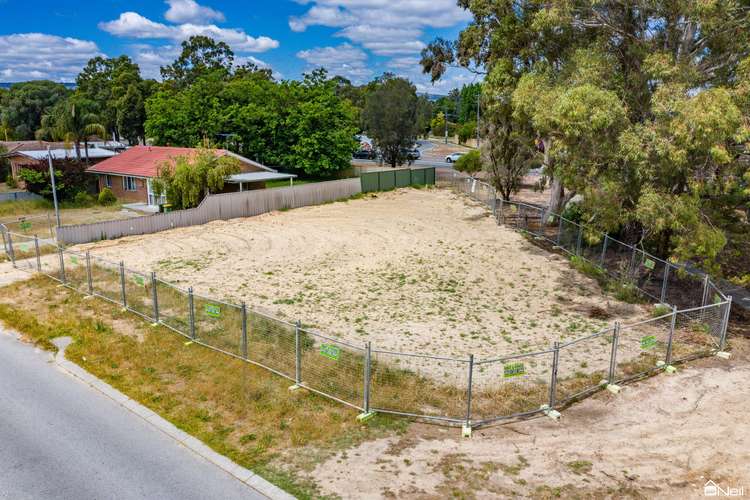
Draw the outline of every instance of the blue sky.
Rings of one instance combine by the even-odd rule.
[[[443,80],[434,86],[421,74],[418,62],[420,49],[436,36],[454,39],[470,19],[469,14],[457,7],[454,0],[273,0],[269,1],[193,0],[107,0],[85,1],[57,0],[0,0],[0,81],[20,81],[43,78],[70,82],[88,59],[98,54],[109,56],[128,55],[140,65],[145,77],[158,77],[159,66],[170,62],[177,56],[180,42],[192,34],[205,34],[229,43],[240,62],[248,60],[271,67],[279,78],[296,79],[306,70],[322,66],[360,84],[388,70],[412,79],[420,91],[445,93],[451,88],[475,81],[474,74],[453,68]]]

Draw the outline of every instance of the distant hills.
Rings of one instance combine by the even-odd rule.
[[[0,88],[8,88],[15,83],[24,83],[22,82],[0,82]],[[59,82],[63,85],[69,89],[75,89],[76,85],[74,82]]]

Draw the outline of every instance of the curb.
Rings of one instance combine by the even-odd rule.
[[[268,498],[275,500],[288,500],[296,498],[251,471],[237,464],[228,458],[214,451],[198,439],[179,429],[156,413],[137,402],[91,374],[81,367],[65,358],[65,351],[72,341],[71,337],[60,337],[52,341],[59,349],[54,358],[55,364],[64,371],[88,385],[114,401],[127,410],[143,419],[151,425],[170,437],[189,450],[205,459]]]

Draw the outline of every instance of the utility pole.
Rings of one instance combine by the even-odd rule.
[[[480,87],[480,92],[477,97],[477,115],[476,134],[477,148],[481,147],[480,146],[480,116],[481,94],[481,89]]]
[[[446,103],[445,110],[444,119],[445,127],[445,131],[444,140],[445,144],[448,144],[448,110],[447,105]]]
[[[53,197],[54,207],[56,219],[57,228],[61,227],[61,225],[56,187],[55,176],[53,165],[52,155],[51,148],[48,144],[47,150],[48,154],[48,160],[51,183],[53,193]]]

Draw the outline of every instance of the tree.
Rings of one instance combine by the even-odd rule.
[[[168,66],[161,67],[161,75],[165,82],[176,88],[184,88],[190,85],[200,77],[210,73],[216,73],[223,78],[229,77],[231,73],[234,59],[234,54],[230,47],[225,42],[217,41],[205,36],[192,36],[187,40],[183,41],[181,45],[182,49],[181,53],[177,60]]]
[[[482,85],[478,83],[468,85],[464,85],[461,89],[460,94],[460,101],[458,113],[458,122],[462,124],[472,123],[476,124],[479,101],[482,91]]]
[[[41,139],[48,138],[73,143],[75,147],[77,161],[81,162],[81,142],[84,142],[86,163],[88,164],[88,140],[93,136],[106,137],[106,130],[99,120],[99,116],[94,113],[95,104],[87,99],[76,96],[72,96],[68,99],[59,103],[46,115],[42,117],[41,127],[37,132],[37,138]]]
[[[406,160],[406,150],[412,147],[419,131],[417,121],[417,103],[416,88],[408,81],[402,78],[388,77],[381,81],[377,88],[367,98],[363,118],[366,132],[373,140],[382,153],[384,160],[394,168]]]
[[[160,165],[157,178],[153,182],[153,189],[156,196],[166,195],[168,202],[176,209],[184,209],[196,207],[210,192],[218,192],[223,190],[226,178],[240,172],[241,168],[238,160],[229,156],[217,156],[211,150],[201,149],[193,157],[181,156],[177,157]]]
[[[86,166],[79,162],[67,160],[57,160],[55,164],[55,187],[59,201],[73,200],[78,193],[85,192],[92,177],[86,173]],[[40,195],[51,201],[53,194],[48,165],[44,163],[31,165],[21,168],[18,174],[20,179],[24,181],[27,190]]]
[[[473,12],[474,19],[455,41],[435,40],[423,53],[423,70],[438,80],[452,64],[486,74],[506,90],[503,95],[510,98],[512,130],[530,130],[542,143],[539,156],[552,183],[549,208],[557,212],[574,193],[583,195],[582,213],[583,221],[668,257],[702,260],[707,267],[715,263],[724,245],[727,228],[736,223],[737,206],[749,200],[738,186],[746,169],[738,161],[736,144],[748,143],[748,111],[743,63],[750,53],[750,10],[733,2],[654,2],[586,1],[516,2],[509,0],[461,0],[457,3]]]
[[[428,137],[431,129],[431,122],[433,111],[432,103],[426,95],[419,95],[417,103],[417,124],[418,134],[426,138]]]
[[[479,150],[473,150],[462,156],[455,162],[454,169],[460,172],[463,172],[473,176],[482,170],[482,160]]]
[[[49,81],[32,81],[30,82],[13,84],[7,92],[3,93],[0,102],[0,123],[3,129],[3,136],[8,135],[10,139],[25,140],[34,138],[35,131],[40,127],[41,117],[71,92],[63,85]]]

